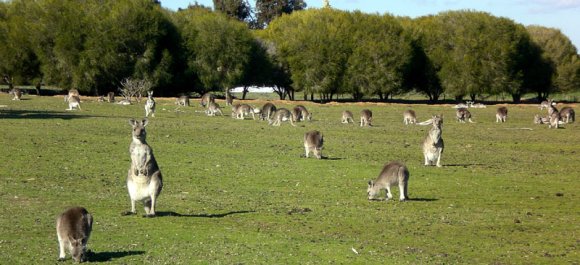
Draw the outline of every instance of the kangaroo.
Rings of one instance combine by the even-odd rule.
[[[215,102],[215,95],[211,94],[213,93],[208,92],[203,95],[201,99],[200,104],[202,107],[206,107],[207,106],[209,102]]]
[[[131,202],[131,211],[125,214],[136,214],[135,205],[135,201],[143,201],[146,217],[151,217],[155,216],[155,209],[157,198],[162,190],[163,184],[161,173],[150,146],[146,142],[146,132],[145,127],[149,123],[146,118],[141,121],[137,121],[132,118],[129,122],[132,127],[132,142],[129,149],[132,163],[128,172],[127,182],[127,186]]]
[[[229,91],[226,91],[225,95],[226,101],[226,106],[230,106],[233,105],[233,97],[230,93]]]
[[[575,121],[575,112],[573,108],[569,107],[563,107],[560,111],[560,115],[562,120],[566,120],[563,122],[567,123],[570,123]]]
[[[103,95],[99,96],[99,97],[97,101],[100,102],[104,102],[105,100]]]
[[[288,121],[290,122],[292,126],[296,126],[294,123],[294,119],[291,112],[287,109],[285,108],[281,108],[275,111],[273,118],[269,121],[269,125],[276,126],[280,126],[282,121]]]
[[[293,121],[296,122],[298,122],[304,119],[302,117],[302,113],[301,111],[298,107],[294,107],[291,112]]]
[[[353,115],[351,111],[346,110],[342,112],[342,118],[341,123],[345,124],[350,123],[354,123]]]
[[[267,103],[265,103],[260,112],[261,115],[259,116],[261,120],[266,120],[270,121],[276,111],[276,106],[273,104],[269,102]]]
[[[405,110],[403,113],[404,120],[404,124],[406,125],[411,124],[416,124],[416,122],[417,120],[415,111],[411,110]]]
[[[115,101],[115,93],[113,92],[108,92],[107,95],[107,99],[108,103],[114,103]]]
[[[180,97],[176,99],[176,105],[181,106],[190,106],[190,101],[188,96],[180,96]]]
[[[14,89],[10,90],[9,94],[13,95],[12,101],[13,100],[19,100],[17,101],[21,100],[22,92],[19,88],[12,88]]]
[[[466,120],[470,122],[471,123],[473,123],[472,119],[471,121],[472,116],[470,112],[465,108],[458,108],[456,112],[457,121],[465,124]]]
[[[321,151],[323,147],[323,145],[324,139],[322,134],[318,131],[314,130],[314,131],[305,132],[304,139],[305,155],[308,159],[310,151],[314,154],[317,159],[321,159],[322,157]]]
[[[508,111],[507,107],[499,107],[496,112],[496,123],[498,122],[502,122],[502,123],[506,122],[507,114],[508,116]]]
[[[78,96],[74,96],[68,96],[67,99],[69,108],[65,110],[73,110],[75,109],[82,110],[80,104],[80,99]]]
[[[391,162],[385,165],[376,180],[369,180],[368,185],[367,192],[369,200],[373,200],[378,195],[381,190],[386,189],[386,202],[394,197],[391,192],[391,186],[395,185],[399,186],[399,201],[405,201],[409,199],[407,190],[408,186],[408,182],[410,175],[408,170],[406,166],[399,162]]]
[[[550,101],[549,100],[545,100],[541,102],[539,108],[540,110],[544,109],[548,109],[550,105]]]
[[[534,123],[537,124],[549,124],[550,120],[549,116],[545,117],[539,116],[541,115],[536,114],[534,117]]]
[[[444,142],[442,138],[442,130],[443,116],[436,115],[431,118],[426,124],[432,124],[433,126],[430,130],[428,134],[425,138],[423,142],[423,152],[426,166],[432,165],[436,162],[436,167],[441,167],[441,156],[443,152],[444,148]]]
[[[237,119],[245,119],[245,117],[250,115],[250,113],[252,117],[255,121],[255,113],[253,107],[247,104],[236,104],[232,109],[232,117],[236,118]]]
[[[373,126],[371,125],[372,119],[372,111],[368,109],[363,109],[360,114],[361,115],[360,120],[360,125],[361,127],[366,126]]]
[[[549,113],[549,128],[555,127],[553,128],[559,128],[559,126],[561,119],[560,113],[559,112],[555,106],[557,104],[551,100],[549,100],[548,115]]]
[[[222,112],[220,107],[217,103],[213,102],[209,102],[208,107],[208,108],[206,111],[207,116],[216,116],[217,112],[218,113],[221,115],[219,116],[223,116],[223,112]]]
[[[153,91],[148,91],[148,98],[145,105],[145,117],[149,117],[150,113],[152,117],[155,117],[155,112],[156,104],[154,99],[153,98]]]
[[[312,117],[312,114],[302,105],[298,105],[293,109],[298,113],[299,111],[300,115],[296,119],[299,121],[303,121],[306,120],[311,121]]]
[[[65,250],[67,250],[75,262],[82,262],[86,261],[86,247],[92,230],[93,218],[91,214],[84,208],[80,207],[74,207],[66,210],[66,211],[59,215],[56,221],[56,230],[59,243],[59,261],[65,260],[66,255]]]

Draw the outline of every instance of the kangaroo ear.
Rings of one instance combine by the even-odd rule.
[[[147,126],[148,122],[148,119],[146,118],[145,117],[142,121],[142,123],[143,127]]]
[[[129,123],[131,126],[135,126],[136,124],[136,120],[132,119],[131,120],[130,118]]]

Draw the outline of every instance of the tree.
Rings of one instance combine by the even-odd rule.
[[[223,13],[227,15],[240,21],[246,22],[250,22],[252,19],[252,10],[250,4],[245,0],[213,0],[213,3],[215,10]]]
[[[257,28],[264,28],[274,19],[284,14],[291,14],[292,12],[306,9],[307,5],[303,0],[256,0],[256,20]]]
[[[389,95],[400,93],[406,91],[405,86],[405,74],[411,65],[412,51],[410,40],[404,35],[403,28],[395,18],[389,15],[370,15],[357,12],[351,14],[356,22],[351,34],[354,40],[352,45],[354,49],[348,59],[345,85],[350,89],[346,89],[357,99],[364,95],[370,96],[377,95],[382,99],[387,99]]]
[[[545,98],[549,96],[550,92],[559,92],[568,93],[580,90],[580,76],[577,74],[580,72],[579,63],[580,59],[577,50],[568,37],[562,34],[560,30],[556,29],[539,26],[528,26],[527,29],[533,42],[539,49],[542,57],[537,61],[545,67],[535,69],[538,73],[544,69],[544,75],[552,73],[552,83],[543,83],[541,87],[535,87],[534,91],[538,92],[538,97]],[[549,66],[551,66],[551,72],[546,72]]]
[[[184,10],[176,13],[175,22],[180,30],[183,42],[185,60],[187,64],[186,73],[191,74],[195,73],[201,87],[197,90],[201,93],[211,90],[221,90],[228,89],[235,85],[240,83],[251,59],[252,47],[254,39],[246,25],[241,22],[232,19],[223,14],[211,12],[202,8]]]

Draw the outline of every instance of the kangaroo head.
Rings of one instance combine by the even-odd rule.
[[[440,128],[442,127],[443,119],[443,115],[435,115],[434,117],[433,115],[431,120],[434,127]]]
[[[132,132],[132,136],[133,138],[141,141],[144,142],[146,138],[146,132],[145,127],[148,123],[148,118],[147,120],[146,118],[141,121],[137,121],[133,119],[129,120],[129,122],[133,129]]]
[[[371,179],[368,183],[367,193],[368,197],[368,200],[373,200],[377,194],[377,189],[375,189],[374,181],[372,180]]]
[[[85,247],[83,244],[82,239],[74,239],[72,240],[71,241],[71,255],[74,261],[77,262],[82,262],[86,261],[86,254]]]

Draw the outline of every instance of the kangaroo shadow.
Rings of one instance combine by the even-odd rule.
[[[82,118],[98,117],[100,116],[89,115],[83,114],[73,114],[73,112],[46,111],[24,110],[2,110],[0,113],[0,117],[7,119],[61,119],[66,120]],[[75,111],[75,113],[81,112],[79,111]]]
[[[165,212],[161,212],[157,211],[156,213],[156,217],[187,217],[208,218],[222,218],[230,215],[239,214],[252,213],[256,211],[232,211],[224,213],[216,214],[208,214],[204,213],[200,214],[182,214],[170,211]]]
[[[321,158],[322,160],[326,160],[335,161],[341,160],[344,158],[332,157],[322,156]]]
[[[97,253],[90,251],[87,254],[87,259],[91,262],[108,262],[114,259],[122,258],[123,257],[137,255],[141,255],[145,254],[145,251],[130,251],[108,252],[101,252]]]
[[[429,202],[436,201],[439,199],[433,198],[409,198],[408,201],[412,201],[425,202]]]
[[[479,166],[484,166],[484,164],[474,163],[467,163],[465,164],[446,164],[442,166],[445,167],[462,167]]]

